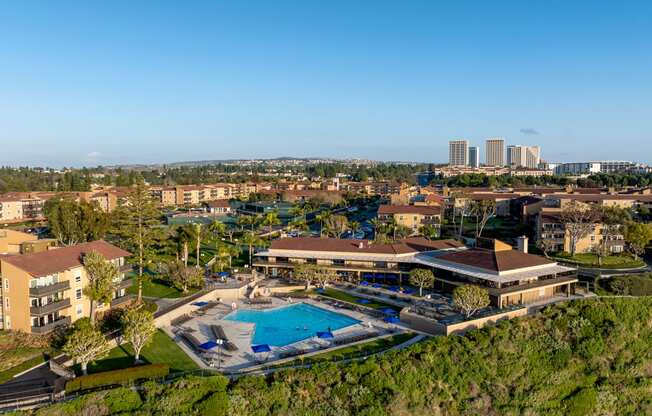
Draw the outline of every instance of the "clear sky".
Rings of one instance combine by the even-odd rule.
[[[322,156],[441,162],[447,160],[447,140],[464,137],[483,149],[486,137],[503,136],[512,144],[540,144],[546,160],[630,159],[652,163],[652,1],[367,1],[123,1],[16,1],[3,3],[0,12],[0,163],[60,166],[288,156]]]

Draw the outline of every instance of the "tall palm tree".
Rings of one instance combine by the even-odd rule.
[[[196,257],[196,267],[200,267],[200,258],[201,242],[204,236],[204,233],[202,228],[202,224],[198,223],[194,223],[183,227],[183,233],[188,237],[188,241],[192,241],[195,243]]]
[[[324,223],[328,221],[332,216],[332,213],[329,211],[323,211],[315,217],[318,222],[319,220],[320,226],[320,237],[323,236],[324,227]]]
[[[271,234],[273,230],[273,226],[276,225],[281,224],[281,221],[277,210],[275,210],[268,212],[264,217],[261,225],[268,226],[270,237],[271,239]]]
[[[243,243],[248,246],[249,265],[251,268],[252,262],[253,252],[253,248],[262,244],[262,239],[253,232],[246,232],[243,237]]]
[[[227,229],[226,225],[222,222],[218,220],[214,220],[208,227],[208,231],[213,235],[215,239],[218,239],[226,233],[226,229]]]
[[[371,225],[374,227],[374,232],[375,234],[379,233],[379,230],[382,225],[382,223],[378,218],[374,218],[370,220]]]
[[[182,226],[177,228],[175,232],[174,239],[177,242],[178,248],[177,252],[181,251],[181,256],[185,266],[187,266],[188,260],[188,246],[190,241],[192,240],[191,237],[187,231],[187,226]]]

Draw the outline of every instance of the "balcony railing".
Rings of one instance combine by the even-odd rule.
[[[66,316],[61,318],[57,320],[46,324],[42,326],[31,326],[31,332],[35,334],[43,334],[48,333],[59,327],[64,326],[70,325],[71,321],[70,317]]]
[[[61,300],[44,305],[40,306],[34,306],[30,307],[30,314],[38,316],[40,315],[44,315],[70,307],[71,303],[69,298]]]
[[[55,283],[49,285],[32,288],[29,289],[29,295],[33,297],[39,297],[51,294],[56,293],[70,289],[70,281],[66,280],[61,282]]]
[[[308,263],[316,266],[341,270],[380,272],[403,272],[407,273],[411,270],[407,267],[401,266],[388,266],[380,267],[377,265],[352,265],[348,264],[344,265],[338,264],[324,264]],[[253,266],[282,267],[295,267],[303,263],[293,262],[274,262],[264,261],[253,259]]]

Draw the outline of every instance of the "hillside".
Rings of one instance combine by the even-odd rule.
[[[503,322],[496,327],[476,331],[464,337],[438,337],[407,349],[359,364],[343,366],[324,365],[308,370],[294,370],[278,373],[266,379],[259,377],[245,377],[230,385],[221,377],[183,379],[167,386],[149,382],[140,394],[126,389],[91,394],[79,399],[37,411],[38,415],[108,414],[122,412],[126,414],[295,415],[472,415],[585,415],[640,415],[652,412],[652,298],[587,300],[548,308],[538,316]]]

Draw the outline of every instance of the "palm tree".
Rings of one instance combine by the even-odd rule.
[[[215,239],[219,239],[220,237],[226,233],[226,229],[227,229],[226,225],[222,222],[218,220],[214,220],[208,227],[209,233],[210,231],[213,235]]]
[[[324,227],[324,223],[326,222],[332,217],[332,213],[329,211],[323,211],[315,217],[318,222],[319,220],[320,226],[320,237],[323,236]]]
[[[377,218],[374,218],[370,220],[371,225],[374,227],[374,233],[376,234],[378,233],[381,226],[382,226],[382,222]]]
[[[175,232],[174,239],[177,243],[178,247],[177,248],[177,253],[181,251],[182,255],[181,256],[183,260],[185,266],[187,266],[188,260],[188,245],[191,240],[190,236],[186,231],[186,227],[178,227]],[[177,254],[177,258],[179,257]]]
[[[295,220],[290,223],[289,224],[290,229],[294,231],[305,231],[309,229],[309,227],[305,219],[301,218]]]
[[[243,243],[248,246],[249,265],[251,268],[252,262],[253,252],[253,248],[262,244],[262,239],[253,232],[246,232],[243,237]]]
[[[198,223],[194,223],[183,227],[183,232],[187,237],[188,241],[195,241],[196,257],[196,267],[200,267],[200,256],[201,242],[204,236],[202,228],[202,224]],[[186,261],[187,264],[187,258]]]
[[[360,223],[356,221],[352,221],[350,222],[349,222],[348,226],[351,231],[351,232],[355,233],[360,230]]]
[[[273,226],[276,225],[281,224],[281,221],[279,217],[277,209],[269,212],[265,215],[261,224],[269,227],[269,231],[270,237],[271,239],[271,234],[273,230]]]
[[[302,217],[305,215],[306,211],[303,206],[297,204],[290,208],[289,213],[292,217],[296,218],[297,217]]]

